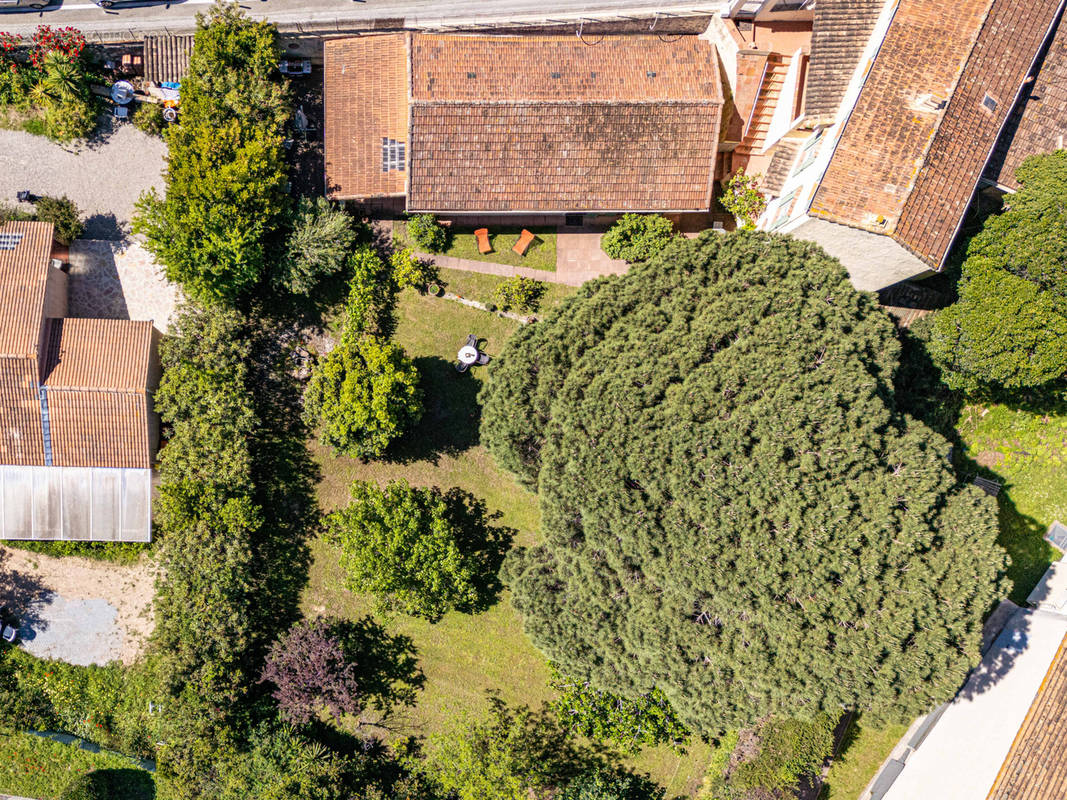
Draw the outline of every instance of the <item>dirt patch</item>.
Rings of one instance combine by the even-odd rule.
[[[993,450],[984,450],[979,452],[976,459],[977,464],[983,467],[990,468],[994,467],[1000,464],[1005,460],[1005,456],[1001,453]]]
[[[67,600],[103,600],[117,611],[115,622],[122,635],[117,650],[118,659],[125,664],[133,663],[139,656],[154,625],[152,610],[156,569],[146,562],[131,566],[117,565],[73,557],[57,558],[31,552],[0,547],[0,558],[9,577],[0,588],[0,600],[19,615],[27,603],[40,603],[43,597],[57,595]]]

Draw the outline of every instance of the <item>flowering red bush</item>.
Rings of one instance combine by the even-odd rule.
[[[86,44],[85,38],[80,31],[72,27],[54,28],[48,25],[39,25],[32,38],[32,48],[30,54],[30,61],[36,67],[40,67],[46,54],[50,52],[59,52],[73,59],[80,58]]]

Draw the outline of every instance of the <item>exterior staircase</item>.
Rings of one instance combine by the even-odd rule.
[[[791,57],[780,53],[769,53],[763,75],[752,110],[744,130],[741,142],[734,151],[737,156],[747,156],[761,151],[765,143],[775,109],[782,92]]]

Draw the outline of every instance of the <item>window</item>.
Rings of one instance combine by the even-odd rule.
[[[405,143],[392,139],[382,138],[382,172],[397,171],[405,171]]]
[[[23,237],[23,233],[0,233],[0,250],[14,250],[21,241]]]
[[[991,112],[995,112],[997,105],[997,101],[991,96],[987,93],[984,97],[982,101],[982,107]]]
[[[773,231],[780,227],[789,221],[791,208],[797,194],[797,190],[795,190],[779,200],[769,226],[768,230]]]
[[[801,152],[800,163],[794,172],[794,174],[798,173],[814,162],[818,154],[818,145],[821,141],[824,129],[819,129],[805,143]]]

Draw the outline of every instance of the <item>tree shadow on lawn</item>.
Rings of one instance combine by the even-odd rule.
[[[442,455],[456,456],[478,444],[481,407],[476,400],[482,383],[467,373],[458,373],[453,362],[437,356],[421,356],[414,359],[424,396],[425,406],[423,416],[419,424],[394,444],[385,455],[385,460],[393,463],[406,464],[424,460],[436,465]]]
[[[357,664],[357,685],[364,700],[364,711],[359,720],[360,727],[366,725],[391,730],[397,727],[396,708],[415,705],[417,693],[424,687],[425,676],[418,663],[417,652],[413,640],[404,634],[392,634],[370,615],[354,621],[346,620],[337,629],[345,651]]]
[[[85,779],[96,791],[96,796],[105,797],[109,800],[155,800],[156,790],[154,779],[149,773],[139,769],[125,768],[114,769],[100,769],[87,774]]]

